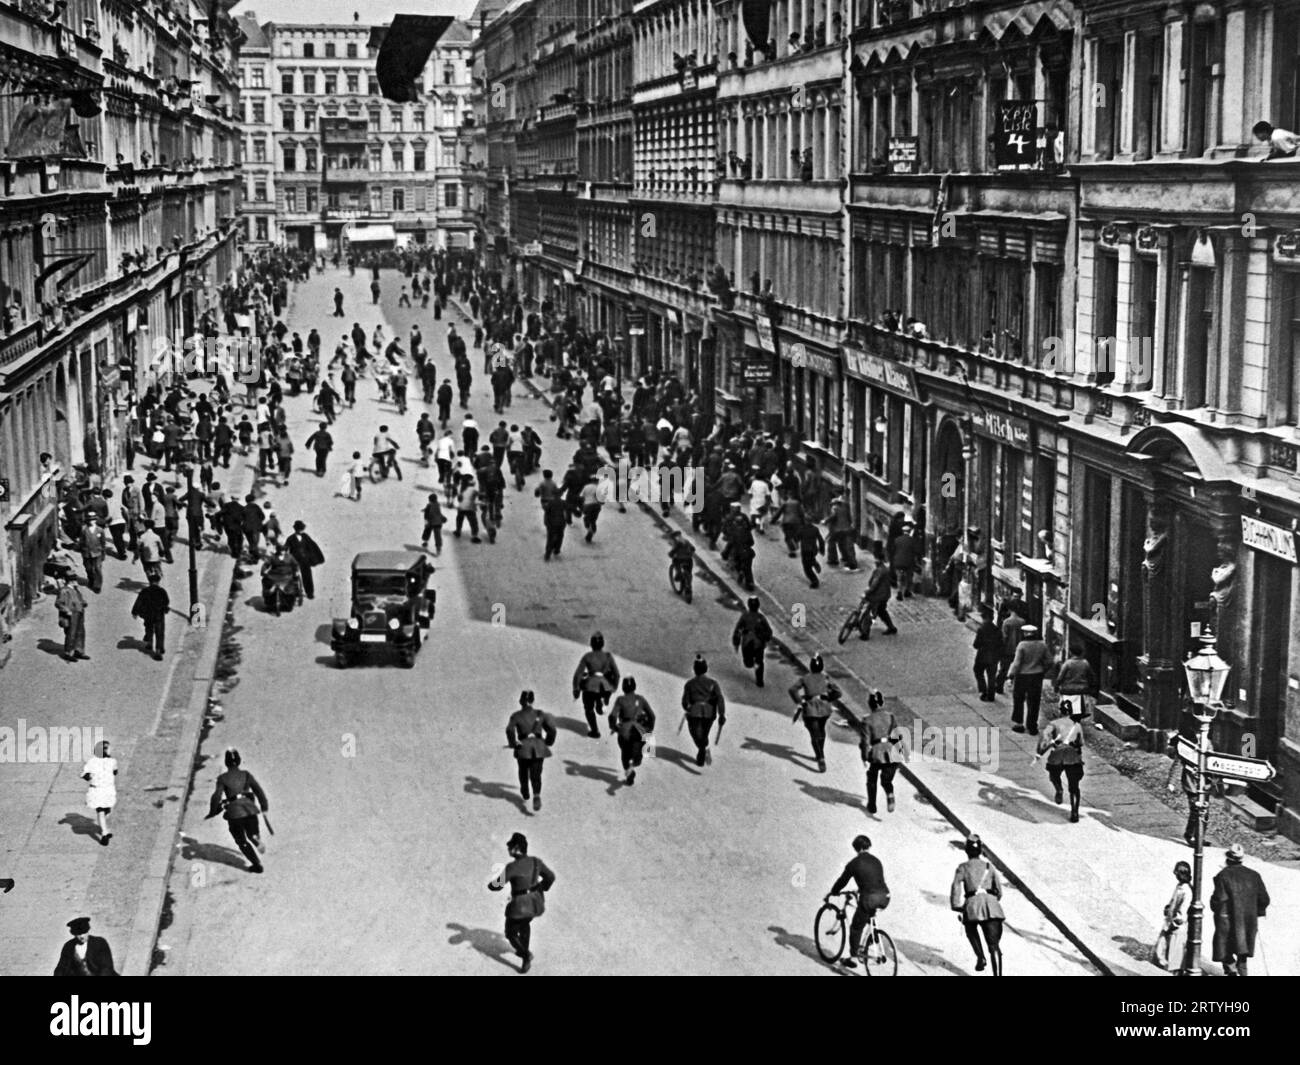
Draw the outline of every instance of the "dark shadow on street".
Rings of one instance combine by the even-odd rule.
[[[515,972],[519,967],[507,958],[513,954],[513,950],[502,933],[482,928],[473,928],[450,921],[446,927],[454,933],[448,939],[449,945],[459,945],[467,942],[475,951]]]
[[[570,732],[584,738],[588,738],[588,729],[585,720],[583,720],[555,715],[554,721],[558,731]]]
[[[606,785],[606,794],[614,795],[625,786],[622,778],[612,770],[602,767],[583,764],[566,759],[564,763],[566,776],[575,776],[596,781]]]
[[[518,808],[525,814],[529,812],[527,804],[518,793],[515,785],[510,785],[498,782],[488,782],[473,776],[467,776],[464,790],[467,794],[502,800]]]
[[[809,770],[815,767],[815,760],[809,755],[803,755],[788,745],[768,742],[760,740],[754,737],[746,737],[741,744],[741,750],[753,750],[790,763],[800,769]]]
[[[240,870],[248,869],[248,864],[241,853],[234,848],[212,843],[204,843],[183,834],[181,840],[180,857],[192,861],[203,861],[223,865]]]
[[[973,971],[973,960],[970,972],[964,970],[956,964],[944,957],[941,950],[915,942],[894,938],[899,952],[900,960],[904,958],[915,965],[933,968],[940,968],[954,975],[963,976],[970,975]],[[954,920],[953,925],[955,935],[962,937],[964,942],[964,933]]]
[[[818,801],[831,805],[842,805],[862,812],[865,816],[865,801],[863,797],[834,788],[815,784],[805,780],[796,780],[796,784],[805,795]]]
[[[685,753],[672,748],[656,745],[655,750],[655,757],[676,766],[692,775],[701,775],[701,770],[695,765],[694,756]]]
[[[38,649],[50,655],[59,656],[63,655],[63,643],[50,638],[40,638],[37,643]]]
[[[58,823],[62,825],[68,825],[76,835],[98,836],[98,821],[84,815],[76,813],[67,813]]]
[[[834,963],[827,963],[817,951],[814,940],[809,936],[789,931],[780,926],[768,926],[768,931],[773,933],[773,938],[777,945],[794,951],[814,962],[821,968],[837,975],[846,976],[850,974]]]

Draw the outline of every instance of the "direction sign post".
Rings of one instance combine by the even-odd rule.
[[[1269,781],[1276,776],[1276,768],[1266,760],[1227,755],[1207,750],[1205,757],[1205,772],[1211,775],[1230,778],[1238,781],[1260,783]],[[1198,754],[1195,744],[1187,738],[1180,736],[1175,739],[1176,752],[1181,760],[1193,766],[1197,764]]]

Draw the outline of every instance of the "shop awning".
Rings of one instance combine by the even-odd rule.
[[[1233,480],[1233,474],[1215,444],[1199,427],[1180,423],[1148,425],[1134,435],[1126,447],[1126,453],[1132,456],[1163,461],[1181,470],[1185,475],[1211,483]]]
[[[353,244],[364,243],[391,242],[395,241],[396,235],[394,227],[390,225],[376,225],[362,228],[349,229],[345,234],[349,242]]]

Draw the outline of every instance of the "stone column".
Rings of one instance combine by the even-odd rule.
[[[1171,557],[1171,517],[1169,507],[1157,492],[1147,490],[1144,494],[1147,511],[1147,535],[1143,543],[1144,559],[1142,564],[1144,608],[1143,615],[1142,653],[1138,658],[1138,671],[1144,693],[1143,724],[1150,729],[1177,728],[1179,713],[1176,644],[1177,635],[1168,623],[1168,605],[1171,588],[1170,573]]]

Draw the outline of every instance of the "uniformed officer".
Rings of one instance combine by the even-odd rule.
[[[980,940],[981,929],[992,965],[992,975],[999,976],[1003,973],[1000,943],[1005,914],[1000,904],[1002,887],[997,871],[982,855],[982,842],[976,834],[966,841],[965,850],[968,859],[957,867],[950,891],[950,906],[958,913],[968,939],[976,954],[976,971],[983,971],[987,966]]]
[[[860,745],[863,761],[867,767],[867,813],[876,814],[878,785],[883,787],[887,801],[887,810],[892,813],[895,808],[893,780],[900,764],[908,759],[904,742],[906,734],[898,725],[893,713],[885,709],[883,693],[876,688],[869,693],[868,706],[871,712],[864,723]]]
[[[589,737],[596,738],[600,736],[597,711],[607,705],[620,680],[619,670],[612,654],[604,650],[605,642],[602,634],[596,631],[590,639],[591,650],[580,659],[573,678],[573,695],[575,699],[581,697],[589,729]]]
[[[635,678],[627,677],[622,680],[622,694],[615,700],[609,715],[610,732],[618,737],[622,767],[626,775],[626,782],[629,786],[635,783],[636,769],[641,765],[644,745],[644,736],[654,731],[655,716],[646,699],[637,693]]]
[[[697,655],[693,667],[694,675],[684,686],[682,704],[690,734],[697,747],[696,765],[701,766],[712,763],[712,757],[709,748],[709,732],[716,717],[718,724],[718,737],[725,722],[725,699],[716,681],[707,674],[708,667],[707,662],[702,655]]]
[[[505,910],[505,935],[515,952],[521,959],[521,974],[529,971],[533,958],[531,950],[531,921],[545,912],[544,894],[555,883],[555,875],[540,859],[528,856],[528,841],[522,833],[514,833],[506,845],[511,859],[499,876],[488,884],[489,890],[499,891],[508,886],[511,896]]]
[[[753,668],[755,672],[755,679],[758,687],[764,687],[764,666],[765,650],[773,635],[770,624],[760,610],[760,600],[756,597],[750,597],[747,602],[747,610],[738,620],[732,634],[732,646],[741,652],[743,663],[746,669]]]
[[[1070,822],[1079,822],[1080,784],[1084,769],[1082,754],[1083,740],[1082,721],[1087,712],[1081,700],[1061,704],[1070,708],[1069,716],[1062,715],[1049,724],[1040,741],[1039,754],[1047,753],[1046,766],[1054,788],[1054,801],[1059,805],[1063,800],[1061,778],[1064,773],[1068,785],[1071,809]]]
[[[797,722],[802,717],[812,743],[813,755],[817,762],[819,772],[826,772],[824,747],[827,721],[832,711],[832,701],[840,698],[841,692],[824,674],[824,664],[821,656],[814,654],[809,661],[809,673],[796,682],[788,691],[798,705],[793,720]]]
[[[258,854],[266,851],[260,837],[259,814],[269,811],[269,802],[263,789],[250,772],[241,769],[241,755],[232,747],[225,752],[224,760],[227,768],[217,779],[206,820],[212,818],[223,811],[230,832],[240,850],[250,863],[250,873],[260,873],[264,871]]]
[[[553,717],[534,707],[534,692],[525,689],[520,696],[520,709],[514,712],[509,719],[506,730],[507,742],[517,761],[522,798],[526,803],[530,796],[530,785],[534,811],[540,811],[543,761],[552,754],[550,748],[558,737]]]

